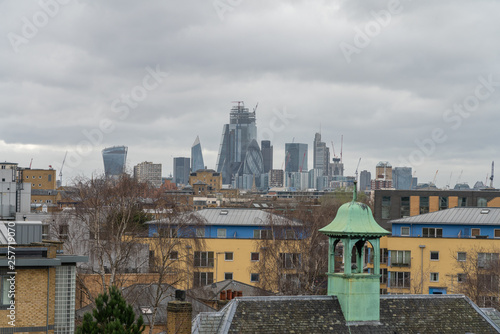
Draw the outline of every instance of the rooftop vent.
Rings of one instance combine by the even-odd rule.
[[[488,209],[482,209],[480,213],[483,214],[487,214],[491,211]]]
[[[220,215],[227,215],[228,213],[228,211],[226,210],[221,210],[220,213]]]

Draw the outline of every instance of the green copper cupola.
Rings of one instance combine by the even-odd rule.
[[[346,322],[380,321],[380,238],[391,233],[384,229],[375,221],[371,210],[366,204],[357,202],[357,186],[355,182],[352,202],[343,204],[339,209],[335,218],[331,223],[319,230],[329,237],[328,280],[328,295],[335,295],[339,300]],[[368,273],[363,272],[365,245],[370,245],[373,253],[373,271]],[[343,271],[335,273],[335,249],[341,242],[343,246]],[[355,253],[355,262],[351,261]]]

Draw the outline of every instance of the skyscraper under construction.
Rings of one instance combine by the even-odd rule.
[[[231,108],[230,113],[230,123],[223,126],[223,131],[217,161],[217,172],[221,172],[223,184],[232,184],[236,187],[241,188],[242,186],[239,182],[239,176],[243,176],[250,171],[261,172],[263,169],[262,154],[256,160],[256,148],[258,148],[257,139],[257,129],[256,124],[255,109],[251,112],[244,105],[243,101],[238,101],[236,105]],[[245,160],[255,162],[260,166],[248,166],[244,169]],[[252,153],[252,158],[247,157],[247,152],[250,146]],[[257,181],[260,175],[253,175]],[[251,174],[245,176],[247,180]]]

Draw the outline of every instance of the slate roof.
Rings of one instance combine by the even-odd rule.
[[[208,333],[306,333],[310,334],[321,333],[428,333],[500,333],[500,328],[496,325],[473,303],[466,296],[459,295],[386,295],[381,297],[381,311],[380,322],[346,324],[338,299],[334,296],[299,296],[243,297],[235,299],[219,312],[209,314],[201,312],[196,318],[192,326],[193,333],[199,334]]]
[[[200,287],[188,290],[188,295],[195,296],[199,299],[208,300],[220,300],[220,292],[226,290],[230,289],[234,291],[241,291],[244,296],[264,296],[275,295],[272,292],[253,286],[238,281],[232,280],[225,280]]]
[[[419,215],[415,216],[391,220],[390,223],[427,224],[446,224],[469,225],[500,225],[500,208],[491,208],[493,207],[483,208],[462,207],[458,208],[453,208]],[[488,213],[482,213],[480,212],[487,212]]]
[[[184,216],[195,215],[205,220],[207,225],[222,225],[229,226],[227,225],[238,226],[268,226],[271,218],[274,225],[290,225],[301,226],[298,222],[291,221],[281,216],[269,213],[260,209],[221,208],[207,208],[194,212],[196,213],[188,213]],[[146,224],[155,224],[162,223],[162,221],[155,221],[146,222]],[[181,220],[186,221],[185,217],[180,217]],[[170,223],[175,223],[175,221]]]

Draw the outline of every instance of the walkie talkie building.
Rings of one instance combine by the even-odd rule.
[[[128,148],[125,146],[116,146],[112,147],[106,148],[102,150],[102,154],[103,158],[105,174],[106,177],[116,177],[124,173],[125,173],[126,161],[127,154]]]

